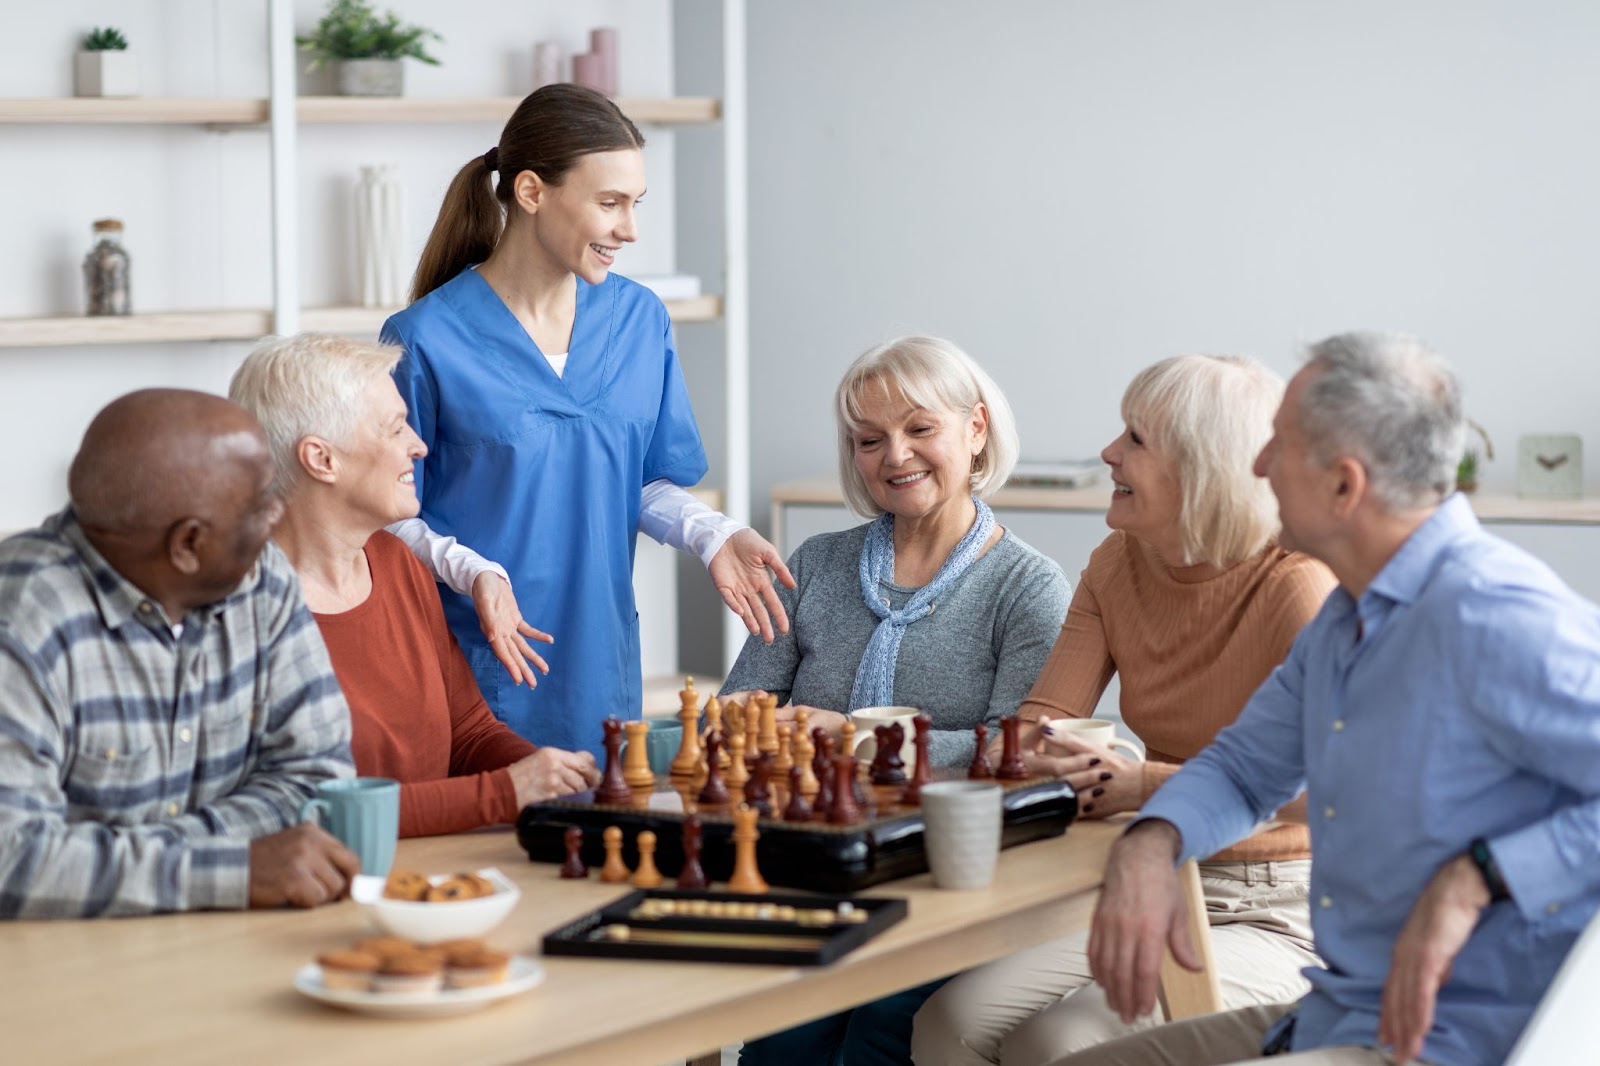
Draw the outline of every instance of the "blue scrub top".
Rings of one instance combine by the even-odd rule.
[[[703,477],[707,464],[662,302],[647,289],[614,273],[593,287],[577,278],[576,315],[564,377],[559,376],[494,290],[471,268],[385,322],[381,338],[406,350],[394,374],[412,425],[430,449],[415,471],[422,518],[433,528],[506,567],[525,619],[556,637],[554,645],[540,647],[551,668],[535,690],[514,685],[483,637],[471,599],[441,586],[445,614],[495,715],[532,743],[603,754],[602,722],[606,717],[637,718],[641,712],[641,667],[632,568],[643,484],[663,478],[687,487]]]

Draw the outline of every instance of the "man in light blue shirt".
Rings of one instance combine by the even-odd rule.
[[[1232,726],[1156,793],[1113,852],[1091,936],[1090,964],[1112,1007],[1129,1019],[1153,1009],[1161,954],[1168,942],[1180,961],[1198,963],[1182,923],[1174,861],[1206,855],[1244,836],[1305,788],[1313,851],[1312,928],[1327,970],[1307,970],[1313,990],[1298,1003],[1220,1014],[1151,1030],[1069,1058],[1074,1065],[1151,1063],[1222,1064],[1289,1049],[1298,1064],[1379,1064],[1417,1059],[1440,1066],[1486,1066],[1503,1062],[1579,932],[1600,905],[1600,611],[1568,589],[1545,565],[1481,530],[1464,497],[1451,494],[1465,423],[1459,386],[1441,359],[1410,338],[1349,333],[1319,343],[1287,389],[1272,439],[1255,464],[1279,498],[1283,545],[1316,555],[1333,569],[1341,584]]]

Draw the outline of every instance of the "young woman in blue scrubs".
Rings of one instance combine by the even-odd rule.
[[[410,307],[387,320],[382,339],[406,349],[395,375],[412,425],[430,450],[415,471],[423,525],[501,563],[515,591],[499,628],[485,634],[471,598],[441,588],[446,616],[492,709],[518,733],[537,744],[600,752],[603,718],[640,716],[641,672],[632,570],[636,530],[701,556],[728,606],[765,639],[788,626],[768,571],[794,582],[770,543],[695,500],[683,489],[702,478],[707,464],[662,302],[647,289],[609,271],[622,247],[636,239],[635,210],[645,190],[641,134],[610,100],[584,87],[553,84],[524,99],[493,148],[458,171],[419,262]],[[537,658],[519,634],[535,633],[520,619],[519,600],[554,634],[549,673],[537,687],[508,684],[509,660]]]

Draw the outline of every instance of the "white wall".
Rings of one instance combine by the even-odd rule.
[[[1345,328],[1399,329],[1427,336],[1462,372],[1473,416],[1488,427],[1503,455],[1483,471],[1488,489],[1512,489],[1516,436],[1529,431],[1576,431],[1589,440],[1589,491],[1600,485],[1600,431],[1594,290],[1600,274],[1600,6],[1586,0],[1208,0],[1005,0],[817,0],[750,4],[754,472],[758,501],[771,483],[832,469],[829,397],[840,372],[865,346],[907,331],[952,336],[995,373],[1016,409],[1028,455],[1090,456],[1117,433],[1119,394],[1136,369],[1176,352],[1240,352],[1292,372],[1302,343]]]
[[[268,143],[265,128],[219,132],[181,126],[0,126],[0,317],[79,313],[84,303],[78,265],[88,248],[90,220],[115,215],[126,222],[136,311],[271,306]],[[71,96],[72,54],[83,31],[106,23],[123,28],[140,60],[144,96],[266,96],[266,0],[75,0],[56,5],[5,3],[0,98]],[[42,349],[0,349],[0,452],[10,459],[0,477],[0,531],[31,525],[64,502],[65,470],[88,418],[109,400],[136,387],[172,385],[222,391],[248,345],[176,344]],[[380,0],[378,6],[439,31],[447,39],[433,48],[442,67],[407,63],[408,96],[515,96],[531,89],[531,47],[535,39],[561,39],[570,51],[586,49],[589,27],[618,26],[622,94],[661,97],[673,94],[672,10],[657,0],[580,0],[558,4],[494,0]],[[301,298],[309,305],[355,303],[352,186],[363,164],[398,162],[406,183],[408,239],[419,253],[449,179],[461,165],[496,142],[499,123],[304,126],[300,136]],[[638,274],[672,271],[675,239],[673,133],[646,128],[651,193],[642,212],[642,239],[618,263]],[[296,26],[308,30],[325,6],[322,0],[296,0]],[[304,77],[305,92],[328,91],[327,73]]]

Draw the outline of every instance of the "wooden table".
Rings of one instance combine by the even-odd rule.
[[[93,921],[0,923],[0,1060],[22,1063],[301,1064],[405,1063],[472,1064],[585,1062],[615,1066],[655,1066],[851,1006],[1086,927],[1116,823],[1075,824],[1066,836],[1005,850],[991,888],[967,892],[936,891],[926,875],[881,885],[868,894],[908,897],[909,919],[831,967],[802,968],[548,958],[543,986],[470,1015],[433,1020],[383,1020],[336,1011],[300,996],[290,985],[294,972],[315,955],[368,933],[363,914],[349,901],[309,911],[210,913]],[[401,842],[397,865],[432,873],[497,865],[522,887],[523,897],[508,921],[487,938],[498,947],[535,955],[544,933],[622,894],[626,887],[558,880],[554,865],[528,863],[508,830]]]

